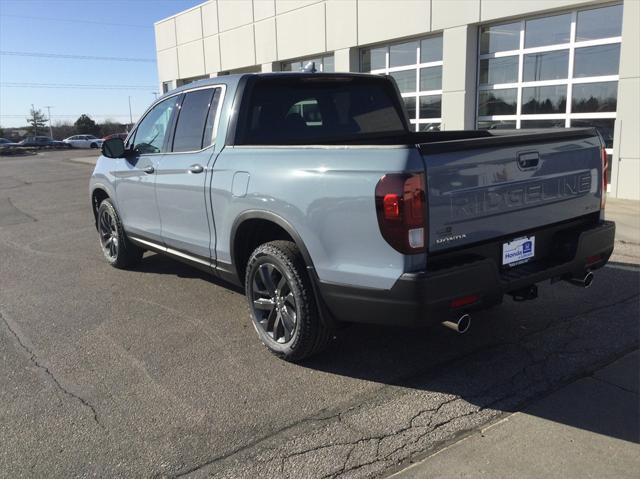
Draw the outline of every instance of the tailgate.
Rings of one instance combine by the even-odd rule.
[[[439,251],[512,235],[577,217],[600,210],[601,182],[601,142],[594,130],[556,130],[540,132],[518,130],[489,137],[429,143],[418,145],[426,163],[430,251]]]

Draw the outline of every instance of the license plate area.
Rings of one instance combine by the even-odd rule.
[[[535,236],[527,236],[512,240],[502,244],[502,266],[507,267],[513,267],[531,261],[535,256]]]

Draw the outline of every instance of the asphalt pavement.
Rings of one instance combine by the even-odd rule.
[[[256,339],[242,292],[170,259],[149,253],[134,271],[113,270],[102,258],[88,199],[88,180],[92,166],[70,160],[87,154],[71,150],[15,159],[0,157],[0,461],[0,477],[217,477],[367,478],[388,475],[525,406],[639,348],[640,253],[634,244],[628,241],[612,266],[597,272],[594,284],[588,291],[564,283],[541,286],[538,301],[515,304],[510,298],[494,309],[474,315],[471,332],[461,337],[443,328],[421,330],[355,325],[341,330],[325,353],[298,366],[271,356]]]

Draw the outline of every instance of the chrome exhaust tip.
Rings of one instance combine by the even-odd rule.
[[[464,313],[456,320],[450,320],[442,322],[442,325],[458,333],[458,334],[462,334],[466,333],[469,329],[471,324],[471,317],[468,313]]]
[[[565,280],[574,285],[585,288],[589,288],[592,284],[594,279],[594,276],[592,272],[588,271],[584,275],[583,277],[571,277]]]

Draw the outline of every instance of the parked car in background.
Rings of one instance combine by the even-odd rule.
[[[108,135],[102,138],[103,141],[110,140],[108,139],[118,138],[124,140],[127,138],[128,134],[129,133],[123,132],[125,133],[116,133]]]
[[[71,147],[76,148],[92,148],[94,149],[101,148],[103,140],[92,135],[75,135],[70,137],[63,140],[63,142]]]
[[[56,141],[49,137],[45,136],[28,136],[16,145],[15,146],[44,148],[49,147],[70,147],[62,141]]]
[[[10,140],[4,138],[0,138],[0,148],[2,148],[10,145],[13,144]]]

